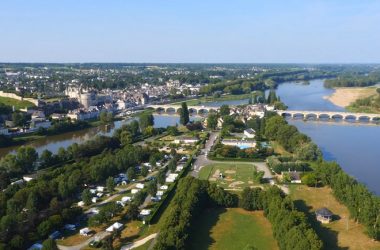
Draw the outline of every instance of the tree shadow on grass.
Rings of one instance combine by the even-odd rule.
[[[200,250],[209,249],[210,247],[216,241],[211,237],[211,233],[212,228],[216,225],[219,220],[221,215],[228,210],[224,208],[210,208],[204,210],[195,220],[190,230],[189,235],[186,246],[186,249],[195,249]]]
[[[320,238],[323,241],[324,245],[324,249],[329,250],[346,250],[349,248],[345,247],[339,247],[338,244],[338,232],[329,228],[322,226],[320,222],[316,219],[315,213],[311,211],[311,207],[306,205],[305,201],[301,200],[295,200],[294,203],[298,210],[299,210],[305,213],[309,222]],[[333,218],[336,220],[340,219],[340,217],[338,216]]]

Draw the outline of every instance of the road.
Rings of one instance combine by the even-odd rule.
[[[152,239],[155,239],[158,234],[157,233],[153,233],[155,234],[152,234],[140,240],[134,242],[122,247],[121,250],[127,250],[136,248],[143,245]]]
[[[103,239],[111,233],[109,233],[104,231],[100,231],[102,232],[99,232],[85,241],[77,245],[73,246],[66,246],[58,245],[58,248],[61,250],[79,250],[87,246],[92,241],[96,239],[98,241],[102,240]]]
[[[208,140],[206,141],[204,150],[202,149],[200,154],[193,165],[194,170],[191,173],[192,176],[197,177],[199,172],[202,167],[210,164],[214,162],[210,160],[209,160],[205,154],[209,152],[211,148],[214,144],[219,134],[219,132],[211,132],[211,133]]]

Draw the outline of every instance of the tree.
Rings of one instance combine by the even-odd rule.
[[[145,166],[142,166],[141,170],[141,174],[144,178],[145,177],[148,175],[149,171],[148,167],[144,165]]]
[[[168,169],[172,172],[174,172],[176,169],[176,161],[173,159],[171,159],[168,164]]]
[[[216,129],[218,122],[218,116],[215,114],[209,114],[207,118],[207,127],[211,129]]]
[[[26,172],[32,171],[34,168],[34,164],[38,157],[38,155],[34,148],[27,146],[26,147],[22,146],[17,151],[16,157],[17,159],[17,164]]]
[[[189,116],[189,112],[188,109],[187,104],[186,102],[182,102],[181,107],[180,118],[180,122],[182,125],[186,125],[189,121],[190,120]]]
[[[155,196],[157,191],[157,184],[156,180],[154,180],[150,181],[147,185],[147,191],[151,196]]]
[[[158,174],[157,179],[158,183],[162,185],[163,184],[165,184],[166,176],[166,171],[164,170],[160,170]]]
[[[50,238],[49,238],[45,240],[42,245],[42,250],[58,250],[58,247],[54,239]]]
[[[147,127],[155,125],[154,124],[154,118],[152,114],[144,113],[140,116],[139,122],[141,130],[142,131],[144,131]]]
[[[155,130],[153,126],[149,126],[147,127],[143,130],[143,134],[146,136],[151,136],[155,134]]]
[[[134,167],[129,167],[127,171],[127,177],[129,181],[133,181],[131,180],[135,179],[136,174],[135,169]]]
[[[129,125],[130,130],[133,136],[136,136],[139,132],[139,122],[137,120],[133,120]]]
[[[20,126],[20,127],[24,125],[27,121],[27,119],[25,115],[21,113],[17,112],[14,112],[12,115],[12,120],[15,126]]]
[[[45,167],[50,166],[53,162],[53,157],[51,156],[53,156],[52,152],[46,149],[41,153],[40,159],[41,165]]]
[[[25,206],[28,210],[28,212],[32,213],[36,213],[38,210],[38,204],[39,204],[38,200],[38,196],[37,192],[33,191],[29,193],[27,201]]]
[[[129,220],[132,220],[138,218],[139,212],[139,208],[136,204],[132,203],[130,204],[129,204],[127,208],[126,215]]]
[[[53,228],[51,222],[48,220],[44,220],[46,221],[41,222],[37,228],[37,231],[38,233],[41,237],[45,237],[50,233]]]
[[[310,187],[315,187],[317,186],[319,181],[318,180],[317,175],[313,172],[309,173],[308,173],[304,175],[301,179],[302,183]]]
[[[99,116],[100,120],[100,121],[104,123],[108,123],[112,121],[113,120],[113,116],[112,112],[102,111],[101,112]]]
[[[178,128],[175,126],[168,126],[167,129],[167,133],[172,136],[177,136],[179,133]]]
[[[83,201],[85,204],[86,205],[90,205],[92,202],[92,195],[89,189],[84,189],[82,193],[82,196],[81,197]]]
[[[271,89],[269,92],[267,100],[268,105],[269,104],[274,104],[277,100],[277,98],[275,90]]]
[[[62,162],[67,160],[69,158],[68,156],[68,152],[64,149],[66,148],[60,147],[58,150],[57,155],[60,161],[62,161]]]
[[[109,192],[113,192],[115,188],[115,183],[113,177],[112,178],[111,176],[107,178],[106,183],[107,189]]]
[[[24,238],[19,235],[15,235],[10,242],[10,244],[13,250],[14,249],[22,249],[24,244]]]
[[[320,150],[317,145],[311,142],[302,145],[298,147],[297,148],[295,153],[296,153],[297,158],[301,159],[299,160],[312,161],[316,160],[321,157],[322,157],[322,154]]]
[[[120,139],[121,145],[125,146],[126,145],[132,144],[133,142],[133,138],[132,134],[128,131],[127,130],[123,131],[120,135]]]
[[[228,105],[225,104],[221,106],[219,111],[221,116],[226,116],[230,115],[230,109]]]

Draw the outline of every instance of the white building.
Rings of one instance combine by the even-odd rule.
[[[119,230],[123,228],[123,224],[119,223],[120,222],[115,222],[115,223],[111,225],[111,226],[106,229],[107,232],[113,232]]]
[[[90,233],[91,232],[89,228],[87,226],[86,228],[80,229],[79,234],[80,232],[80,235],[84,236],[88,236]]]
[[[194,137],[177,137],[174,141],[174,143],[179,144],[194,144],[198,142],[199,140],[198,138]]]
[[[254,130],[251,128],[244,130],[244,135],[248,138],[254,138],[255,136],[255,130]]]

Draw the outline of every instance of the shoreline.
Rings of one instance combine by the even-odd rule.
[[[334,93],[328,96],[324,96],[323,98],[329,101],[335,105],[340,107],[345,108],[358,99],[363,98],[369,97],[375,94],[376,94],[376,88],[374,87],[342,87],[340,88],[334,88]]]

